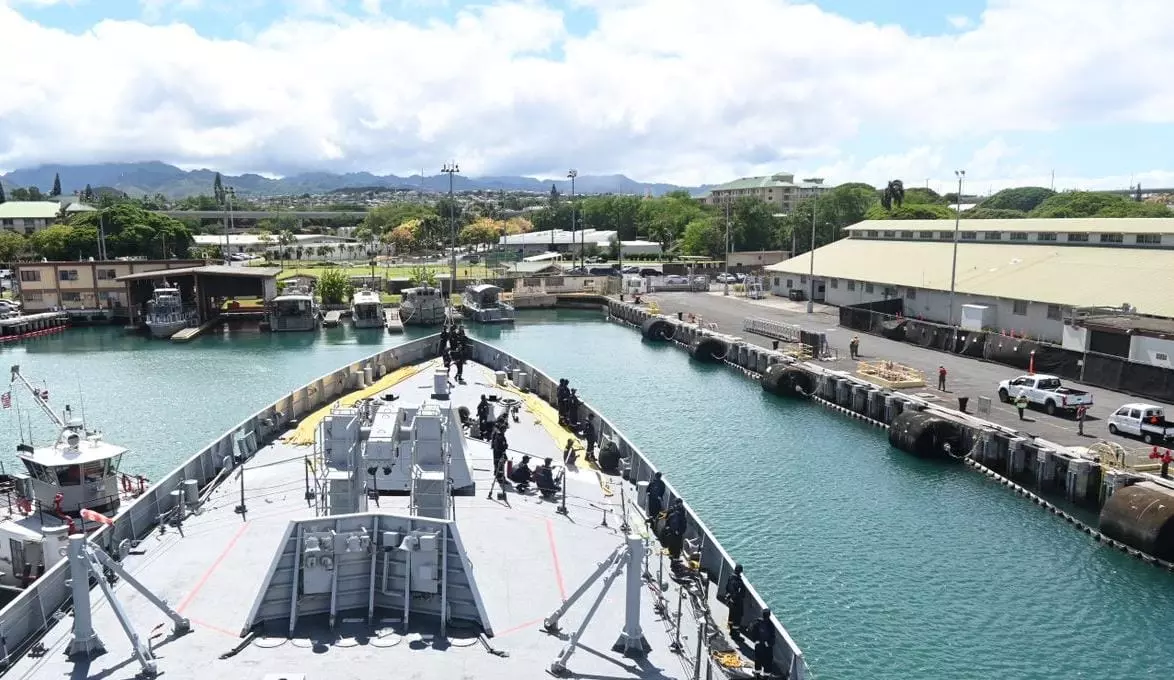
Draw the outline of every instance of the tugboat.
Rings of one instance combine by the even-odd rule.
[[[145,322],[152,336],[156,338],[167,339],[184,328],[199,325],[198,311],[190,306],[185,309],[179,288],[168,287],[166,286],[154,289],[152,300],[148,301]]]
[[[126,448],[104,441],[99,431],[87,429],[83,420],[67,404],[59,417],[47,403],[48,391],[32,386],[20,372],[19,366],[11,366],[11,382],[26,387],[36,404],[59,429],[58,437],[52,445],[36,447],[23,442],[17,446],[17,456],[26,471],[6,474],[0,478],[0,494],[8,498],[7,510],[0,524],[0,561],[9,565],[0,572],[0,587],[9,589],[26,587],[46,570],[61,560],[70,535],[86,529],[97,529],[117,513],[124,497],[137,496],[146,490],[147,479],[119,473],[120,464]],[[2,396],[6,408],[12,402],[12,392]]]
[[[268,306],[267,319],[270,330],[275,332],[298,331],[312,331],[317,330],[321,322],[321,314],[319,306],[311,293],[307,290],[295,287],[287,290],[273,299]]]
[[[500,287],[489,284],[473,284],[467,286],[462,297],[461,311],[464,318],[483,323],[513,323],[515,319],[515,309],[499,299],[502,292]]]
[[[446,303],[443,293],[440,289],[430,286],[420,286],[402,290],[402,300],[400,306],[400,319],[403,325],[437,326],[443,323],[447,320]]]
[[[363,288],[354,294],[351,305],[352,321],[355,328],[376,328],[384,326],[383,307],[378,293],[367,288]]]

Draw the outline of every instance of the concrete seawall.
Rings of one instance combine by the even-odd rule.
[[[1174,483],[1149,474],[1120,469],[1062,446],[908,394],[897,392],[844,371],[830,370],[813,361],[799,361],[788,355],[678,318],[654,314],[644,307],[609,299],[606,306],[611,319],[639,330],[646,341],[675,343],[698,361],[723,363],[760,382],[764,390],[780,396],[808,399],[837,412],[887,430],[891,445],[913,455],[950,462],[961,462],[1005,486],[1086,533],[1095,540],[1162,568],[1174,571]],[[1045,496],[1102,512],[1097,529],[1046,500]]]

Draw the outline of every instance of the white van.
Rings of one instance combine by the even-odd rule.
[[[1118,435],[1126,435],[1141,438],[1146,444],[1156,444],[1174,439],[1174,425],[1165,419],[1163,407],[1155,405],[1142,403],[1129,403],[1118,408],[1108,419],[1108,427],[1111,433]]]

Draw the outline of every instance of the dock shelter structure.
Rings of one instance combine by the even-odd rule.
[[[132,324],[138,324],[145,314],[146,302],[151,299],[154,289],[164,282],[180,289],[183,300],[194,300],[198,309],[201,325],[219,315],[219,300],[234,298],[259,298],[267,301],[277,295],[277,276],[281,270],[275,267],[242,267],[222,265],[206,265],[195,267],[145,272],[123,276],[116,279],[126,285]]]

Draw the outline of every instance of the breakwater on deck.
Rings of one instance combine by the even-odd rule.
[[[606,303],[610,319],[638,329],[646,341],[674,343],[699,361],[723,363],[760,382],[765,391],[782,396],[807,399],[887,431],[891,445],[915,456],[964,463],[1068,523],[1097,541],[1161,568],[1174,571],[1174,482],[1153,475],[1115,467],[1112,463],[921,398],[889,389],[847,372],[828,369],[812,361],[801,361],[780,351],[762,347],[678,317],[655,314],[644,307],[612,299]],[[1097,528],[1055,503],[1101,511]],[[817,333],[803,340],[817,349],[822,340]]]

